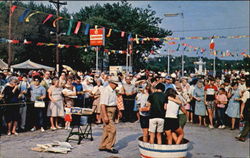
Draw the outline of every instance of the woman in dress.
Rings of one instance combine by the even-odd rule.
[[[53,130],[60,129],[62,128],[58,125],[58,117],[62,117],[63,119],[64,115],[63,101],[62,90],[63,90],[62,87],[59,86],[59,80],[58,78],[54,78],[52,82],[52,86],[48,89],[48,93],[50,101],[49,108],[48,106],[47,116],[50,116],[51,129]],[[55,121],[55,125],[54,123]]]
[[[9,81],[9,83],[7,83],[5,88],[4,88],[3,92],[5,103],[10,104],[16,104],[14,105],[10,105],[6,106],[5,117],[7,125],[8,131],[8,135],[15,134],[13,135],[18,135],[17,131],[16,133],[17,122],[19,118],[19,111],[18,98],[20,92],[18,89],[18,79],[15,77],[11,77]]]
[[[235,122],[236,118],[240,118],[240,99],[241,101],[240,96],[241,98],[240,93],[240,89],[238,88],[238,84],[237,82],[233,82],[231,86],[232,86],[232,89],[230,89],[228,94],[228,98],[230,98],[227,109],[225,113],[231,118],[231,130],[234,130],[235,128]]]
[[[94,87],[92,93],[94,98],[93,105],[92,109],[95,111],[96,115],[96,123],[99,124],[101,123],[101,118],[100,114],[101,112],[100,97],[102,89],[103,88],[101,79],[97,79],[96,82],[97,85]]]
[[[198,115],[199,119],[199,124],[201,127],[202,123],[203,120],[205,127],[206,125],[205,117],[206,113],[206,108],[204,102],[204,87],[202,81],[198,81],[197,85],[195,87],[193,94],[193,96],[195,100],[195,115]]]

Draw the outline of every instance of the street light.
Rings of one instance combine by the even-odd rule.
[[[167,13],[163,15],[166,17],[172,17],[181,16],[182,18],[182,34],[183,32],[182,36],[184,37],[184,15],[183,11],[180,13]],[[182,61],[182,63],[181,61],[182,65],[182,76],[184,76],[184,50],[182,53],[182,59],[181,57]]]

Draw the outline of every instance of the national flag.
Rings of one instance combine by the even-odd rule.
[[[215,48],[215,44],[213,39],[212,39],[209,46],[210,49],[214,49]]]

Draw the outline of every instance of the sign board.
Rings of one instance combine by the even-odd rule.
[[[105,45],[105,28],[102,28],[98,29],[90,29],[90,46],[101,46]]]
[[[123,73],[126,72],[126,66],[110,66],[109,69],[109,74],[112,74],[117,75],[118,71],[119,72]],[[132,70],[132,67],[130,66],[129,65],[128,70]]]

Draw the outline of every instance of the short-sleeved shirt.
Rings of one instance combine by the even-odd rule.
[[[215,94],[217,90],[218,92],[218,88],[214,85],[206,85],[204,89],[206,92],[206,100],[209,101],[214,101],[215,99]]]
[[[107,106],[116,106],[117,104],[117,98],[116,91],[111,88],[109,84],[108,86],[104,87],[102,91],[101,90],[100,100],[100,104],[103,104]]]
[[[149,103],[151,103],[150,112],[149,110],[150,118],[164,118],[165,116],[164,104],[166,103],[166,95],[162,92],[156,92],[151,94],[150,93],[148,100]]]
[[[227,102],[228,100],[226,95],[224,94],[220,94],[222,95],[218,95],[216,96],[216,100],[220,101],[221,102]],[[217,104],[217,107],[221,108],[225,108],[225,104]]]
[[[135,86],[133,84],[129,84],[125,83],[126,84],[123,84],[124,89],[126,93],[130,93],[135,92]]]
[[[71,85],[75,86],[76,90],[76,92],[80,92],[83,91],[83,85],[81,84],[74,83]],[[79,99],[83,99],[84,97],[84,95],[82,94],[77,94],[77,98]]]
[[[241,99],[243,103],[246,103],[247,99],[249,99],[250,97],[250,92],[249,91],[250,89],[248,89],[248,90],[244,92],[242,98]]]
[[[37,101],[37,97],[40,97],[46,95],[46,89],[42,86],[38,85],[40,86],[37,86],[31,85],[31,101]]]

